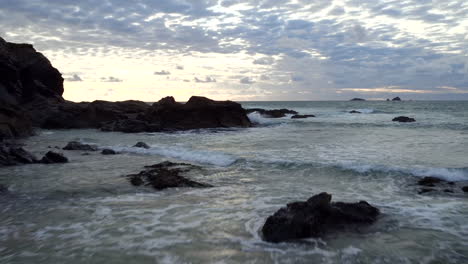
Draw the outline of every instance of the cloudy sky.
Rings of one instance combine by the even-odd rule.
[[[0,36],[8,41],[33,43],[37,50],[44,53],[65,77],[65,98],[76,101],[100,99],[113,100],[135,99],[153,101],[171,94],[181,101],[192,95],[202,95],[217,99],[248,100],[345,100],[355,97],[382,99],[397,96],[407,99],[468,99],[468,0],[429,1],[425,0],[325,0],[306,1],[302,0],[166,0],[104,0],[100,1],[88,0],[3,0],[0,9]]]

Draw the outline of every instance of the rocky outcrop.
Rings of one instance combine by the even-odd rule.
[[[297,111],[286,109],[279,109],[267,110],[259,108],[253,108],[249,109],[245,109],[245,112],[248,114],[255,112],[257,112],[263,116],[263,117],[272,118],[278,118],[285,117],[287,113],[288,114],[297,115],[298,113]]]
[[[393,117],[392,121],[397,122],[414,122],[417,121],[413,118],[408,117],[404,116],[399,116],[394,118]]]
[[[111,149],[103,149],[101,152],[101,154],[106,155],[114,155],[118,154],[117,152]]]
[[[20,147],[16,146],[9,146],[5,144],[1,144],[0,147],[0,167],[3,166],[9,166],[23,164],[30,164],[38,162],[37,158],[32,154]]]
[[[355,114],[361,114],[361,112],[356,110],[353,110],[348,113]]]
[[[143,142],[138,142],[132,147],[142,148],[149,149],[150,147],[150,146]]]
[[[181,187],[196,187],[198,188],[213,187],[211,184],[201,183],[191,180],[180,175],[182,173],[198,167],[189,164],[181,163],[174,163],[166,161],[166,162],[159,163],[154,165],[145,167],[146,169],[137,174],[126,175],[132,185],[137,186],[152,186],[155,190],[160,190],[168,188]]]
[[[359,98],[354,98],[349,101],[365,101],[365,99]]]
[[[326,193],[322,193],[313,196],[304,202],[295,202],[287,204],[287,207],[281,209],[271,216],[268,217],[262,229],[263,239],[270,242],[279,242],[298,239],[323,236],[331,232],[343,230],[351,230],[374,223],[379,215],[379,210],[366,202],[362,201],[355,203],[331,202],[332,195]]]
[[[3,102],[3,104],[0,99],[0,141],[10,138],[21,137],[32,135],[33,131],[32,124],[30,117],[21,108],[14,105]]]
[[[400,97],[396,97],[391,100],[393,101],[401,101],[401,98]]]
[[[466,181],[456,182],[448,181],[440,178],[429,176],[427,176],[417,181],[417,187],[418,194],[442,194],[459,195],[464,189],[463,185],[467,183]]]
[[[40,162],[45,164],[60,163],[66,163],[68,162],[68,158],[67,158],[61,153],[57,153],[52,151],[48,151],[45,155],[41,160]]]
[[[72,150],[89,151],[97,151],[98,149],[98,147],[93,145],[88,144],[84,144],[76,141],[71,141],[62,149],[65,150]]]
[[[313,117],[315,117],[315,115],[294,115],[290,117],[292,118],[290,119],[303,119]]]
[[[463,188],[462,186],[462,191],[464,192],[468,192],[468,186],[464,186]]]

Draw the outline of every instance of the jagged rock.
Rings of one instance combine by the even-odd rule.
[[[294,115],[290,117],[292,118],[290,119],[302,119],[311,117],[315,117],[315,115]]]
[[[401,101],[401,98],[400,97],[396,97],[391,100],[393,101]]]
[[[229,101],[215,101],[204,97],[192,96],[187,103],[183,104],[175,102],[174,98],[170,97],[163,98],[158,102],[153,104],[150,109],[144,115],[139,118],[163,130],[182,130],[206,128],[242,127],[248,127],[252,125],[249,120],[240,104]]]
[[[355,114],[361,114],[361,112],[356,110],[353,110],[348,113]]]
[[[106,155],[114,155],[118,154],[117,152],[111,149],[103,149],[101,153],[101,154]]]
[[[365,101],[365,99],[359,98],[354,98],[349,101]]]
[[[286,109],[279,109],[267,110],[259,108],[252,108],[250,109],[245,109],[245,112],[248,114],[255,112],[256,112],[260,113],[263,117],[272,118],[279,118],[284,117],[287,115],[285,114],[290,114],[297,115],[298,113],[297,111]]]
[[[295,202],[287,204],[287,207],[281,209],[271,216],[268,217],[262,229],[263,239],[270,242],[279,242],[297,239],[323,236],[330,232],[342,230],[351,230],[356,228],[374,223],[379,215],[379,210],[366,202],[362,201],[355,203],[331,202],[332,195],[325,193],[321,193],[310,198],[305,202]]]
[[[196,187],[200,188],[209,187],[213,187],[212,185],[193,181],[184,177],[179,174],[187,171],[196,167],[189,164],[179,163],[164,162],[150,166],[145,166],[146,169],[137,174],[126,175],[132,185],[137,186],[145,185],[146,186],[151,186],[156,189],[160,190],[168,188],[181,187]]]
[[[41,160],[40,162],[45,164],[58,163],[66,163],[68,162],[68,158],[66,158],[63,154],[50,151],[45,154],[45,155]]]
[[[10,138],[21,137],[32,135],[33,131],[32,127],[32,123],[29,116],[20,108],[16,106],[3,102],[0,98],[0,141]]]
[[[36,163],[37,161],[36,157],[22,148],[21,147],[13,146],[7,146],[2,144],[1,146],[0,144],[0,166],[9,166],[23,164],[27,164]]]
[[[161,130],[159,127],[152,126],[150,125],[146,122],[141,120],[131,119],[124,119],[122,120],[115,121],[113,122],[107,123],[101,127],[102,132],[103,131],[115,131],[127,133],[153,132],[157,132]],[[156,130],[154,131],[149,131],[151,130]]]
[[[437,184],[444,182],[446,182],[446,181],[439,178],[428,176],[429,177],[425,177],[417,182],[419,183],[417,184],[424,186],[433,187]]]
[[[150,148],[150,146],[143,142],[137,142],[133,147],[143,148],[148,149]]]
[[[90,151],[97,151],[98,149],[98,147],[93,145],[85,144],[75,141],[71,141],[62,149],[65,150],[73,150]]]
[[[396,118],[392,119],[392,121],[397,122],[413,122],[417,121],[413,118],[408,117],[404,116],[397,116],[399,117],[394,117]]]

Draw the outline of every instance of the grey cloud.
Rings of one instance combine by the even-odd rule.
[[[184,70],[184,66],[178,65],[176,67],[177,70]]]
[[[240,83],[243,84],[252,84],[256,82],[250,77],[244,77],[240,79]]]
[[[65,78],[66,81],[73,82],[81,82],[83,81],[79,75],[75,74],[74,73],[71,77]]]
[[[154,72],[154,75],[170,75],[171,73],[170,72],[165,70],[160,70],[162,71],[158,71]]]
[[[263,57],[258,59],[257,59],[253,61],[253,64],[264,65],[270,65],[274,63],[274,59],[270,57]]]
[[[208,76],[206,76],[204,80],[202,79],[200,79],[196,77],[195,76],[194,81],[197,83],[207,83],[216,82],[216,79],[212,77]]]
[[[123,80],[112,76],[108,76],[110,77],[102,77],[101,80],[103,82],[123,82]]]

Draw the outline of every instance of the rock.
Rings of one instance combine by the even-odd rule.
[[[279,242],[297,239],[313,237],[319,237],[335,231],[353,229],[374,223],[380,211],[363,200],[357,203],[330,202],[332,197],[329,193],[321,193],[310,198],[305,202],[295,202],[287,204],[287,208],[282,208],[272,215],[268,217],[262,229],[263,239],[270,242]]]
[[[127,133],[153,132],[157,132],[161,130],[159,127],[155,128],[155,126],[151,126],[146,122],[141,120],[131,119],[124,119],[122,120],[118,120],[113,122],[107,123],[101,127],[102,132],[103,131],[117,131]],[[150,130],[154,130],[155,131],[150,131]]]
[[[62,149],[65,150],[73,150],[90,151],[96,151],[98,150],[97,146],[86,144],[81,143],[76,141],[71,141]]]
[[[33,134],[32,122],[26,112],[19,107],[3,102],[0,98],[0,141],[5,139],[21,137],[28,136]]]
[[[361,114],[361,112],[356,110],[353,110],[348,113],[355,114]]]
[[[365,101],[365,99],[359,98],[354,98],[349,101]]]
[[[391,100],[387,98],[386,101],[390,101]]]
[[[29,164],[36,163],[37,161],[36,157],[22,148],[21,147],[13,146],[9,146],[4,144],[0,144],[0,167],[3,166],[9,166],[23,164]]]
[[[401,101],[401,98],[400,97],[396,97],[391,100],[393,101]]]
[[[446,181],[439,178],[428,176],[429,177],[424,177],[424,178],[418,181],[418,185],[419,185],[430,187],[434,187],[436,183],[437,184],[444,182],[446,182]]]
[[[2,184],[0,184],[0,195],[3,194],[7,194],[9,192],[8,187]]]
[[[62,153],[58,153],[51,151],[50,151],[45,154],[45,155],[41,160],[40,162],[45,164],[58,163],[66,163],[68,162],[68,158],[65,157]]]
[[[421,194],[434,191],[434,189],[425,188],[421,188],[419,192],[417,193],[420,194]]]
[[[192,96],[187,103],[183,104],[175,102],[174,98],[170,97],[163,98],[158,102],[153,104],[149,110],[144,115],[139,117],[139,119],[145,121],[152,126],[151,130],[158,128],[162,130],[183,130],[207,128],[243,127],[250,127],[251,123],[241,105],[237,103],[229,101],[214,101],[204,97]]]
[[[101,153],[101,154],[106,155],[116,155],[117,153],[117,152],[111,149],[103,149]]]
[[[151,186],[156,189],[160,190],[168,188],[181,187],[196,187],[200,188],[209,187],[213,187],[212,185],[203,183],[196,182],[179,175],[179,174],[187,171],[191,169],[196,167],[189,164],[166,162],[155,164],[155,165],[145,167],[146,169],[137,174],[132,174],[127,176],[132,185],[137,186],[145,185],[146,186]]]
[[[468,192],[468,186],[464,186],[463,188],[462,186],[462,191],[464,192]]]
[[[311,117],[315,117],[315,115],[294,115],[290,117],[292,118],[290,119],[302,119]]]
[[[287,113],[288,114],[291,114],[296,115],[299,113],[295,111],[287,109],[279,109],[267,110],[259,108],[252,108],[250,109],[245,109],[245,112],[248,114],[255,112],[256,112],[260,113],[263,117],[272,118],[278,118],[285,117]]]
[[[413,122],[417,121],[413,118],[408,117],[404,116],[397,116],[399,117],[394,117],[396,118],[392,119],[392,121],[397,122]]]
[[[133,147],[143,148],[148,149],[150,148],[150,146],[143,142],[137,142]]]

